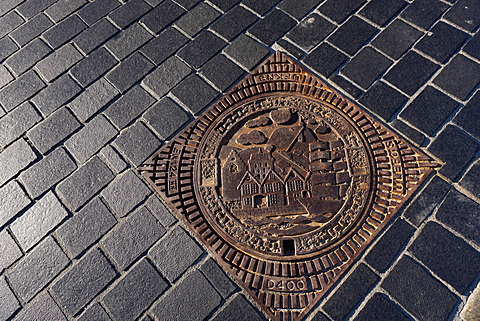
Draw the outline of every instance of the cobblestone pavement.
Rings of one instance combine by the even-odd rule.
[[[275,49],[285,51],[430,155],[444,164],[405,207],[341,281],[312,312],[307,320],[455,320],[480,278],[480,90],[480,0],[208,0],[0,0],[0,320],[260,320],[265,319],[152,192],[135,168]]]

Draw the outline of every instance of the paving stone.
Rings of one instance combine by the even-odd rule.
[[[7,65],[17,76],[23,73],[33,66],[37,62],[49,54],[51,50],[44,42],[37,38],[10,57],[5,61],[5,65]]]
[[[71,173],[78,167],[66,153],[63,147],[55,150],[47,156],[20,174],[19,179],[26,188],[29,194],[35,199]]]
[[[116,180],[102,192],[102,195],[116,214],[121,217],[125,216],[141,202],[151,194],[151,192],[145,184],[131,171],[127,171]],[[134,194],[130,193],[135,190]],[[125,229],[130,225],[126,225]]]
[[[155,102],[155,99],[151,96],[143,89],[139,86],[136,86],[107,108],[107,109],[104,113],[110,120],[119,130],[123,128]],[[161,114],[162,118],[167,116],[165,114]]]
[[[359,101],[363,105],[380,116],[382,119],[388,120],[399,108],[405,104],[408,98],[401,93],[396,90],[383,82],[378,82],[373,85]]]
[[[72,315],[77,313],[103,289],[106,285],[110,283],[117,273],[101,252],[97,248],[80,259],[67,273],[63,275],[61,279],[52,286],[52,291],[67,311]]]
[[[409,51],[383,78],[409,95],[413,95],[433,74],[439,67],[439,66],[415,52]]]
[[[104,48],[100,48],[93,52],[86,58],[73,67],[70,72],[73,77],[83,86],[86,87],[110,69],[117,64],[117,60]]]
[[[315,13],[310,15],[287,34],[287,37],[294,43],[303,49],[308,51],[314,47],[329,35],[336,27],[335,25],[330,22],[326,19]]]
[[[141,207],[140,209],[131,215],[116,229],[109,234],[102,242],[104,247],[118,265],[120,269],[124,270],[138,258],[143,253],[149,249],[161,236],[165,234],[165,230],[162,226],[145,207]],[[114,309],[120,309],[116,305]],[[110,304],[113,304],[109,298]]]
[[[36,67],[40,74],[49,82],[67,70],[83,58],[82,54],[71,44],[67,44],[60,48],[46,58],[39,62]]]
[[[69,75],[65,74],[56,80],[37,94],[31,100],[44,116],[46,117],[66,103],[73,97],[78,94],[81,90],[81,88]]]
[[[247,301],[243,295],[237,295],[234,299],[227,304],[215,317],[210,320],[217,321],[228,320],[245,321],[264,320],[260,313],[254,308],[250,302]]]
[[[441,63],[445,63],[458,49],[465,41],[469,37],[466,33],[443,22],[439,22],[429,32],[415,47],[417,49]]]
[[[158,67],[149,75],[142,81],[142,85],[148,89],[150,93],[154,95],[157,99],[160,98],[166,94],[184,78],[190,73],[191,69],[176,57],[172,57]]]
[[[136,122],[124,131],[115,139],[113,143],[115,146],[133,165],[138,166],[144,161],[160,147],[161,143],[141,122]]]
[[[116,25],[121,29],[123,29],[129,25],[149,11],[152,7],[143,0],[131,0],[118,8],[108,15],[108,18]]]
[[[393,59],[399,59],[423,34],[422,32],[399,19],[396,19],[372,41],[372,45]]]
[[[257,13],[262,16],[266,13],[272,8],[280,1],[278,0],[245,0],[241,3]]]
[[[472,166],[467,172],[460,182],[459,181],[460,185],[466,189],[475,196],[479,198],[480,198],[480,163],[478,162]]]
[[[26,256],[6,275],[11,285],[16,292],[24,301],[28,302],[44,287],[54,279],[70,262],[68,258],[51,236],[49,237]]]
[[[72,13],[87,3],[87,0],[60,0],[55,3],[45,10],[45,12],[54,22],[58,22]]]
[[[194,36],[215,20],[217,18],[222,14],[214,8],[208,4],[203,2],[188,12],[179,19],[176,23],[177,26],[190,36]]]
[[[189,39],[179,31],[172,27],[168,28],[147,44],[140,50],[144,55],[157,65],[161,64],[164,61],[181,47],[189,41]]]
[[[68,104],[71,109],[80,120],[84,122],[110,102],[119,92],[107,81],[103,78],[102,78],[91,85],[74,100]]]
[[[227,11],[240,2],[240,0],[210,0],[210,2],[220,9],[225,12]]]
[[[463,47],[463,51],[475,58],[480,60],[480,33],[478,33],[472,38],[470,38],[466,45]]]
[[[465,293],[477,276],[480,263],[480,254],[472,247],[437,223],[433,222],[428,222],[414,242],[407,250],[423,263],[437,275],[455,288],[460,293]]]
[[[21,307],[18,301],[6,282],[5,277],[1,276],[0,279],[0,300],[2,303],[2,308],[0,311],[0,320],[6,320],[10,317]],[[1,247],[1,242],[0,245]]]
[[[34,125],[42,119],[30,103],[26,102],[12,111],[8,114],[0,119],[0,146],[4,147],[12,142],[22,135],[29,129]]]
[[[393,120],[391,124],[397,131],[401,133],[405,136],[407,137],[418,145],[422,145],[422,144],[425,140],[425,135],[422,134],[422,133],[408,125],[404,122],[397,118]]]
[[[6,35],[16,28],[21,25],[24,21],[21,16],[20,17],[16,11],[12,11],[0,18],[0,38],[4,37]]]
[[[121,4],[116,0],[94,0],[94,1],[85,6],[78,11],[78,16],[89,25],[91,25],[97,21],[105,16]]]
[[[50,29],[43,34],[43,38],[46,40],[49,45],[55,49],[61,46],[84,30],[88,26],[76,15],[72,15]]]
[[[360,312],[354,320],[357,321],[369,321],[373,320],[382,321],[388,321],[392,320],[399,321],[407,321],[411,319],[403,313],[397,306],[397,305],[388,299],[384,294],[376,293],[367,303],[361,310]]]
[[[239,67],[231,61],[224,56],[220,54],[212,59],[208,62],[200,69],[200,73],[204,76],[210,81],[218,88],[222,91],[224,91],[229,87],[244,74],[244,70]]]
[[[37,158],[35,153],[24,139],[19,139],[8,147],[2,152],[0,154],[0,164],[2,164],[2,171],[0,171],[0,186],[13,177],[26,167]]]
[[[449,226],[469,240],[473,241],[477,246],[480,245],[480,231],[478,228],[478,218],[480,214],[480,205],[457,191],[452,189],[436,213],[436,218]]]
[[[4,60],[6,58],[16,51],[18,48],[18,46],[14,43],[12,39],[8,37],[4,37],[6,38],[0,39],[0,61]]]
[[[480,25],[480,5],[477,1],[473,0],[459,0],[444,16],[445,19],[454,23],[459,26],[468,30],[472,32]]]
[[[187,10],[192,8],[202,0],[176,0],[176,2],[180,4],[183,8],[187,9]]]
[[[331,319],[324,315],[321,311],[317,311],[311,320],[312,321],[331,321]]]
[[[183,14],[185,10],[171,0],[167,0],[162,2],[140,20],[150,31],[157,34]]]
[[[299,60],[305,53],[299,48],[288,41],[284,40],[285,39],[281,39],[276,42],[276,45],[280,46],[283,50],[295,58]]]
[[[434,83],[460,99],[465,100],[469,95],[477,86],[480,82],[480,65],[472,60],[462,55],[456,55],[434,80]]]
[[[365,0],[327,0],[319,9],[319,11],[338,23],[340,23],[347,19],[351,14],[353,12],[357,10],[361,6],[365,3]]]
[[[400,16],[408,21],[424,29],[428,29],[449,7],[448,5],[438,0],[416,0],[407,7]]]
[[[82,314],[81,314],[79,318],[75,319],[78,321],[93,321],[91,320],[100,321],[111,321],[110,317],[108,315],[99,303],[95,303]]]
[[[149,252],[149,256],[163,275],[171,282],[175,281],[182,274],[194,263],[203,252],[203,251],[191,237],[180,227],[176,226],[173,230],[162,238]]]
[[[342,70],[342,73],[362,87],[366,89],[389,68],[392,63],[392,61],[370,47],[366,47],[359,52]]]
[[[3,15],[9,11],[14,8],[24,0],[5,0],[0,3],[0,16]]]
[[[326,77],[330,75],[344,63],[347,61],[348,57],[327,43],[323,43],[315,49],[304,58],[303,62],[319,73]]]
[[[34,71],[29,71],[8,85],[0,90],[0,105],[7,111],[9,111],[16,107],[29,98],[45,86],[43,82]]]
[[[356,98],[362,93],[363,93],[361,89],[360,89],[355,85],[341,76],[337,75],[333,75],[330,79],[330,80],[341,88],[347,93],[351,95],[352,97]]]
[[[471,138],[450,124],[445,130],[443,130],[433,143],[429,146],[428,151],[432,153],[446,163],[439,171],[440,173],[453,180],[463,169],[478,150],[480,145]]]
[[[398,219],[386,232],[368,254],[365,259],[368,264],[379,272],[384,273],[393,262],[398,254],[410,239],[415,230],[413,227],[401,219]]]
[[[9,34],[18,45],[23,46],[38,36],[53,25],[53,23],[47,16],[42,13],[36,16],[32,19],[28,21],[14,31]]]
[[[198,271],[193,271],[190,275],[159,300],[157,304],[151,309],[156,318],[161,320],[165,319],[173,321],[193,320],[203,320],[221,303],[221,297],[210,284],[204,276]],[[209,299],[207,300],[197,300],[202,297]]]
[[[237,287],[214,260],[210,257],[205,263],[200,266],[200,270],[207,278],[217,291],[224,299],[226,298],[235,291],[236,291]],[[223,320],[228,320],[233,318],[223,318]],[[222,318],[218,319],[222,321]]]
[[[445,196],[450,189],[449,184],[436,175],[419,196],[407,209],[404,214],[407,219],[415,225],[418,226],[431,214],[434,209]]]
[[[116,173],[119,173],[126,169],[128,165],[127,164],[111,146],[107,145],[100,152],[100,153],[104,158],[107,164],[112,168],[113,168]]]
[[[252,27],[249,29],[249,33],[264,43],[269,46],[273,44],[276,40],[280,38],[288,31],[297,24],[295,20],[283,12],[277,9],[276,9],[271,12],[264,18],[258,22]]]
[[[350,312],[363,298],[369,291],[380,279],[377,275],[364,264],[360,264],[344,282],[340,286],[329,300],[323,306],[324,311],[335,320],[340,320],[346,317]]]
[[[284,0],[279,6],[280,9],[289,14],[297,19],[301,19],[321,2],[324,2],[321,0]]]
[[[144,77],[149,71],[153,69],[155,65],[146,58],[139,52],[133,54],[122,62],[104,77],[111,82],[121,93],[123,93],[138,81]]]
[[[194,74],[189,76],[185,79],[176,87],[172,90],[172,94],[177,98],[191,110],[196,115],[212,101],[218,96],[218,92],[215,90],[197,75]]]
[[[103,299],[104,304],[116,320],[122,321],[132,320],[138,317],[145,309],[149,307],[160,294],[166,289],[168,285],[162,278],[154,268],[147,260],[143,259],[137,265],[132,268],[124,278],[119,281],[116,286],[107,293]]]
[[[81,163],[85,162],[89,158],[99,150],[111,139],[117,134],[117,130],[106,120],[104,116],[97,116],[84,126],[85,127],[71,137],[65,144],[67,148],[77,160]]]
[[[63,313],[47,291],[39,297],[33,304],[24,310],[22,312],[15,320],[18,321],[45,320],[51,320],[62,321],[67,319]]]
[[[87,202],[90,198],[111,181],[114,177],[113,173],[108,168],[98,157],[94,157],[88,162],[77,170],[69,177],[61,183],[58,186],[56,190],[61,194],[68,204],[75,210]]]
[[[118,29],[111,23],[107,19],[102,19],[85,30],[73,39],[73,43],[84,53],[87,54],[89,53],[118,32]]]
[[[416,97],[414,101],[403,110],[400,116],[424,132],[432,136],[438,128],[452,113],[457,108],[458,103],[449,97],[434,88],[429,86],[422,91],[420,95]],[[435,109],[434,113],[430,112]]]
[[[3,206],[0,207],[0,228],[18,213],[31,203],[31,201],[16,181],[11,181],[0,189],[0,199]]]
[[[29,19],[41,12],[48,7],[53,4],[57,0],[29,0],[18,6],[16,9],[21,15],[27,19]]]
[[[163,204],[156,195],[153,195],[149,197],[145,203],[147,207],[155,216],[160,222],[163,226],[168,227],[172,225],[178,221]]]
[[[0,253],[2,253],[0,256],[0,273],[2,273],[4,269],[6,269],[18,259],[23,255],[20,249],[8,232],[5,228],[4,230],[0,231]],[[1,311],[0,314],[1,317]]]
[[[116,59],[122,60],[148,41],[152,38],[152,35],[139,24],[135,24],[124,30],[111,40],[107,42],[106,47],[118,58]]]
[[[360,11],[360,15],[377,24],[383,26],[398,13],[401,9],[408,4],[404,0],[372,0]]]
[[[80,127],[80,123],[76,119],[66,108],[62,108],[51,115],[42,122],[30,130],[27,134],[29,139],[39,151],[43,154],[45,153]]]
[[[366,44],[369,40],[378,30],[377,28],[361,19],[355,16],[353,16],[346,22],[336,31],[328,38],[328,41],[350,55],[354,55],[360,48]]]
[[[67,221],[56,230],[58,236],[63,244],[73,257],[76,257],[98,240],[116,224],[116,220],[106,206],[101,202],[99,198],[95,198],[82,209],[82,210]]]
[[[224,51],[227,55],[231,57],[242,66],[246,69],[250,70],[266,57],[270,52],[267,48],[251,38],[243,34],[233,41],[230,45],[226,47]]]
[[[417,318],[421,320],[446,320],[459,299],[442,284],[431,276],[427,271],[408,257],[403,257],[386,278],[381,285],[394,299]]]
[[[226,42],[208,30],[202,33],[191,42],[181,49],[179,50],[177,55],[187,63],[196,68],[199,68],[206,62],[216,54],[220,49],[226,45]]]

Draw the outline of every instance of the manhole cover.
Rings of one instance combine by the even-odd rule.
[[[284,54],[276,52],[141,166],[143,174],[169,206],[185,223],[227,272],[273,320],[301,320],[341,276],[436,166],[429,157],[417,150]]]

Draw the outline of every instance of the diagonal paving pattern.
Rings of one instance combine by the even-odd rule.
[[[401,134],[414,145],[437,159],[443,166],[424,185],[334,289],[313,310],[306,320],[452,320],[458,317],[468,297],[476,287],[480,276],[480,90],[480,2],[476,0],[119,0],[1,0],[0,13],[0,320],[265,320],[264,316],[244,295],[160,201],[135,170],[138,166],[274,50],[284,51]]]

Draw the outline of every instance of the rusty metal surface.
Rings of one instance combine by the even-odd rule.
[[[229,274],[272,320],[301,320],[342,275],[437,165],[432,160],[285,55],[276,52],[141,166],[142,173],[168,205],[183,221]]]

